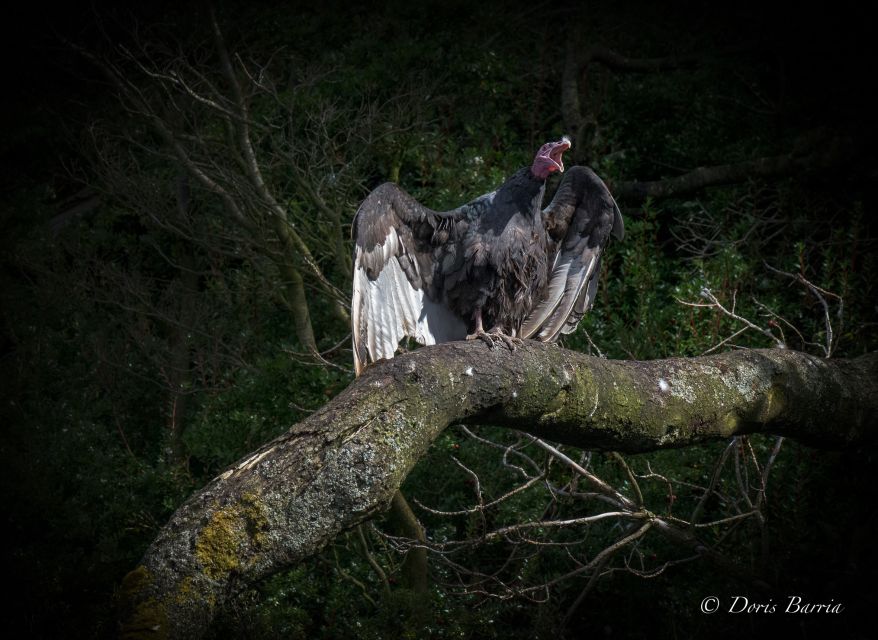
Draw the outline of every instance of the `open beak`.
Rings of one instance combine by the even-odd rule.
[[[549,159],[555,164],[559,172],[564,172],[563,153],[571,148],[572,144],[570,138],[564,135],[560,141],[554,144],[548,155]]]

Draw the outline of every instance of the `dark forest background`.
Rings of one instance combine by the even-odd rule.
[[[563,346],[619,358],[694,356],[712,348],[785,346],[822,356],[853,357],[878,348],[875,233],[876,123],[874,35],[866,14],[835,5],[818,13],[726,3],[631,4],[542,2],[514,9],[501,2],[392,3],[354,8],[331,1],[303,4],[218,3],[216,17],[250,111],[244,120],[196,98],[191,89],[235,102],[205,7],[159,1],[132,13],[107,5],[26,10],[4,21],[0,197],[0,355],[5,604],[10,637],[112,637],[118,585],[180,502],[228,465],[326,402],[353,380],[344,308],[350,285],[350,223],[359,201],[375,186],[392,178],[429,207],[450,208],[494,188],[548,140],[577,134],[573,153],[619,191],[628,237],[608,249],[597,305]],[[213,632],[215,636],[288,638],[711,637],[772,631],[791,637],[815,637],[830,623],[839,637],[874,637],[876,492],[874,451],[824,452],[785,442],[772,473],[763,527],[716,531],[717,547],[738,565],[767,578],[775,589],[766,594],[699,562],[681,563],[649,579],[614,570],[572,609],[586,584],[575,579],[559,583],[544,602],[463,593],[447,565],[432,563],[429,595],[417,603],[400,582],[400,560],[371,529],[344,536],[313,560],[244,591]],[[443,511],[472,503],[472,488],[451,455],[480,472],[487,494],[499,495],[513,485],[499,458],[455,427],[440,438],[406,483],[405,494]],[[798,594],[813,602],[844,602],[846,611],[827,622],[816,616],[703,615],[698,608],[703,596],[775,598]],[[724,444],[628,457],[635,470],[653,468],[680,483],[671,501],[685,512]],[[593,62],[576,68],[581,128],[568,132],[561,97],[569,55],[598,46],[647,65]],[[631,183],[684,176],[697,167],[750,164],[721,183],[643,199]],[[527,490],[493,516],[499,524],[577,508]],[[549,549],[515,569],[523,585],[562,574],[567,560]],[[436,540],[470,536],[479,523],[415,510]],[[639,550],[652,567],[680,556],[667,542],[649,540]],[[253,181],[239,133],[245,119],[267,192]],[[467,555],[468,567],[488,567],[504,554],[500,544]],[[621,486],[625,475],[608,455],[596,454],[590,464]],[[704,297],[704,290],[756,326],[749,328]],[[753,437],[749,443],[760,456],[772,450],[774,439]],[[485,429],[479,432],[503,442],[515,436]],[[752,161],[783,158],[770,172]],[[732,506],[708,504],[718,519]],[[608,535],[595,530],[591,554]],[[655,486],[651,497],[662,505],[664,487]],[[369,561],[382,566],[390,592]]]

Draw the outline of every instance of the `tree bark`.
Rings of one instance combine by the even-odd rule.
[[[678,358],[645,362],[603,360],[529,340],[514,352],[476,342],[449,343],[421,350],[370,366],[356,382],[320,410],[221,474],[181,506],[147,551],[141,563],[123,582],[123,637],[199,637],[226,600],[240,586],[266,576],[318,552],[338,534],[385,510],[405,477],[441,430],[454,423],[487,423],[524,430],[537,436],[584,448],[636,452],[683,446],[754,432],[784,435],[821,448],[841,448],[874,443],[878,432],[878,353],[851,360],[827,360],[788,350],[748,350],[690,359]]]

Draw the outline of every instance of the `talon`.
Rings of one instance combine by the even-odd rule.
[[[482,330],[478,330],[474,333],[466,336],[466,340],[474,340],[479,339],[483,341],[487,344],[490,349],[494,349],[496,345],[496,336],[493,335]]]
[[[488,333],[496,340],[501,341],[513,352],[516,350],[517,346],[523,344],[523,341],[517,337],[511,336],[505,333],[499,328],[494,328]]]
[[[516,347],[511,337],[501,333],[496,334],[512,352]]]

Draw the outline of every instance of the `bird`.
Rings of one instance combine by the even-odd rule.
[[[565,172],[563,154],[572,147],[569,136],[541,145],[530,165],[520,168],[498,188],[454,209],[441,212],[426,207],[394,183],[387,182],[372,190],[358,208],[351,227],[354,246],[351,312],[355,373],[359,375],[369,363],[394,356],[402,339],[408,336],[423,346],[458,340],[481,339],[493,348],[502,343],[513,349],[525,339],[552,342],[571,332],[594,303],[601,266],[601,256],[611,237],[624,239],[624,223],[620,211],[607,186],[590,167],[574,166]],[[551,203],[542,207],[548,177],[564,173]]]

